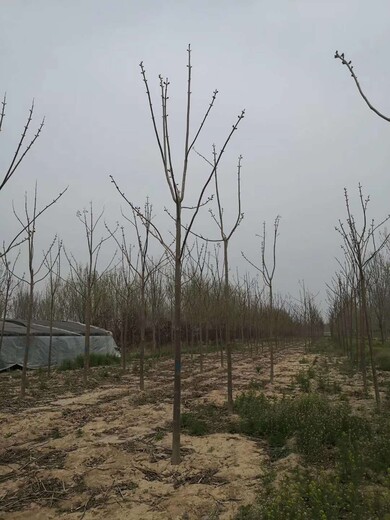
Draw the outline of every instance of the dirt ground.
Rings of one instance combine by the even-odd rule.
[[[132,369],[123,375],[120,368],[92,369],[90,388],[85,391],[80,388],[81,372],[55,372],[49,381],[40,374],[31,375],[27,401],[20,403],[17,398],[19,374],[4,374],[0,376],[0,467],[0,519],[105,519],[116,520],[231,519],[241,506],[253,502],[263,474],[270,460],[266,445],[239,434],[219,433],[197,437],[182,434],[182,463],[178,466],[170,465],[171,445],[170,425],[172,410],[172,360],[165,360],[148,369],[145,392],[138,391],[138,377]],[[235,395],[251,387],[260,387],[268,395],[279,396],[300,391],[295,381],[296,374],[307,366],[325,366],[328,362],[323,355],[304,354],[303,345],[288,345],[277,354],[274,384],[267,383],[269,368],[267,352],[251,356],[249,351],[234,353],[234,389]],[[189,411],[199,404],[212,403],[221,406],[226,402],[226,377],[217,353],[205,355],[204,370],[200,373],[197,359],[185,358],[183,366],[183,411]],[[372,407],[372,400],[363,398],[359,377],[342,376],[337,364],[326,367],[327,378],[336,375],[343,391],[359,409]],[[277,461],[279,469],[294,462],[291,457]]]

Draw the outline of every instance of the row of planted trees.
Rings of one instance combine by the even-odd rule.
[[[351,360],[357,364],[362,374],[364,390],[367,394],[368,388],[367,369],[371,371],[376,403],[379,411],[381,407],[381,402],[376,365],[374,346],[374,340],[379,339],[383,346],[389,336],[390,296],[390,236],[385,226],[390,217],[386,216],[381,222],[376,223],[368,218],[368,206],[370,198],[363,195],[362,187],[359,183],[359,218],[351,208],[348,192],[344,189],[346,213],[345,221],[340,220],[336,228],[342,239],[344,257],[340,263],[340,268],[328,286],[329,310],[329,319],[332,336]],[[334,57],[345,66],[353,80],[359,94],[369,109],[382,120],[389,123],[390,117],[377,108],[370,100],[364,91],[356,74],[352,62],[336,50]]]
[[[329,321],[332,336],[351,360],[361,371],[364,389],[367,394],[368,388],[367,370],[371,372],[377,407],[380,408],[380,397],[374,347],[374,343],[377,338],[384,345],[388,336],[388,320],[390,308],[390,236],[384,227],[390,215],[378,224],[368,218],[369,197],[364,197],[361,185],[359,185],[360,218],[356,218],[352,210],[347,190],[345,190],[345,202],[347,215],[346,222],[340,221],[336,229],[342,237],[344,257],[343,261],[339,262],[340,268],[328,286],[329,309]]]
[[[113,332],[115,340],[121,349],[124,367],[128,353],[139,351],[140,344],[144,343],[149,352],[159,354],[164,347],[172,345],[175,331],[172,325],[174,303],[172,267],[166,263],[157,264],[148,259],[146,269],[149,274],[143,286],[137,270],[122,262],[102,273],[94,273],[95,281],[90,292],[88,280],[89,274],[87,266],[79,266],[77,276],[70,270],[65,276],[59,269],[61,259],[64,255],[59,253],[44,286],[34,292],[32,319],[49,320],[72,320],[85,323],[90,311],[90,322]],[[319,312],[306,290],[301,301],[286,300],[276,294],[271,308],[266,294],[258,279],[252,279],[246,274],[242,279],[234,280],[229,285],[228,317],[231,340],[242,344],[259,345],[270,340],[281,341],[285,338],[299,336],[313,338],[321,332],[322,322]],[[219,267],[219,248],[215,247],[212,255],[204,248],[198,249],[196,259],[193,251],[188,255],[183,275],[182,318],[181,337],[185,344],[192,347],[220,346],[223,361],[223,349],[226,344],[226,299],[223,275]],[[28,320],[30,294],[27,287],[17,279],[12,280],[11,272],[4,269],[0,287],[0,303],[3,314]],[[271,320],[274,331],[269,326]]]
[[[260,261],[246,260],[260,272],[266,287],[265,294],[258,282],[247,277],[232,279],[229,261],[229,242],[244,217],[241,211],[241,155],[237,167],[237,213],[229,227],[219,191],[223,155],[244,118],[244,110],[236,117],[218,147],[213,144],[209,159],[195,149],[216,102],[218,91],[214,91],[202,116],[194,126],[192,115],[192,69],[191,46],[187,48],[187,84],[184,133],[184,155],[178,160],[172,141],[169,115],[170,81],[159,75],[159,102],[154,104],[145,69],[141,61],[140,69],[161,167],[171,205],[166,211],[173,221],[173,232],[164,230],[153,218],[149,201],[143,208],[129,199],[113,177],[111,181],[130,212],[122,216],[135,232],[132,239],[127,229],[106,227],[105,237],[97,239],[97,231],[102,222],[102,213],[96,216],[92,206],[78,214],[86,239],[86,259],[80,262],[55,238],[42,258],[37,258],[35,242],[37,220],[65,193],[66,189],[42,209],[38,208],[36,188],[31,202],[25,198],[24,211],[14,213],[20,225],[20,232],[1,249],[0,256],[3,260],[2,313],[5,317],[9,308],[16,317],[26,317],[28,323],[21,392],[24,396],[32,318],[75,319],[86,323],[84,375],[86,380],[89,368],[90,332],[92,323],[113,330],[123,353],[123,364],[130,348],[138,344],[140,364],[140,388],[144,387],[144,355],[148,342],[155,351],[167,342],[174,346],[174,376],[172,464],[180,463],[180,428],[182,344],[221,344],[221,363],[226,361],[228,409],[232,412],[232,346],[237,341],[251,343],[269,340],[272,381],[274,354],[281,337],[303,335],[311,339],[322,331],[322,322],[313,297],[304,290],[300,304],[284,301],[275,294],[273,283],[276,265],[276,238],[278,233],[279,217],[275,221],[271,260],[267,264],[265,226],[261,242]],[[0,192],[9,181],[41,132],[43,122],[29,144],[23,149],[33,114],[33,106],[14,156],[0,186]],[[202,208],[213,201],[217,204],[210,211],[217,230],[215,238],[196,234],[194,225]],[[190,164],[196,152],[202,159],[201,187],[197,190],[188,190],[188,178],[193,169]],[[19,275],[12,252],[19,246],[26,247],[27,264],[26,275]],[[117,252],[103,267],[99,260],[101,250],[109,240],[116,243]],[[152,240],[161,246],[161,256],[152,258],[149,245]],[[6,99],[4,99],[0,116],[0,131],[4,119]],[[220,244],[222,253],[216,248],[211,252],[206,244]],[[161,115],[156,115],[155,106],[161,106]],[[65,257],[66,269],[61,268]]]

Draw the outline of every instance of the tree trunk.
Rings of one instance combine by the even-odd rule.
[[[84,385],[87,385],[88,376],[90,365],[90,340],[91,324],[92,304],[91,297],[92,299],[91,293],[91,289],[92,288],[88,287],[87,292],[87,298],[85,312],[85,340],[84,363],[84,370],[83,374],[84,380]]]
[[[145,290],[145,283],[143,278],[141,281],[141,302],[140,325],[140,366],[139,370],[140,374],[140,390],[143,391],[144,389],[144,368],[145,346],[145,340],[146,318],[146,313]]]
[[[273,342],[274,328],[273,304],[273,298],[272,285],[270,285],[269,302],[270,320],[269,318],[270,351],[270,382],[273,383],[274,377],[274,346]]]
[[[34,284],[33,279],[33,272],[30,281],[30,286],[28,307],[28,311],[26,331],[26,339],[24,355],[22,372],[21,385],[21,397],[24,398],[27,385],[27,368],[29,353],[31,342],[31,325],[33,313]]]
[[[367,300],[366,293],[366,288],[365,277],[362,269],[360,269],[361,292],[362,302],[364,313],[366,329],[369,347],[370,360],[371,364],[375,397],[378,411],[380,411],[380,405],[381,407],[379,388],[376,369],[374,356],[372,339],[371,330],[369,319]]]
[[[225,282],[225,289],[224,293],[225,299],[225,316],[226,338],[226,347],[227,369],[227,390],[228,412],[233,414],[233,392],[232,369],[232,354],[230,332],[230,327],[229,296],[229,276],[228,253],[228,241],[224,239],[224,260]]]
[[[179,199],[176,202],[176,237],[175,260],[175,292],[174,315],[175,344],[174,385],[173,420],[172,453],[171,463],[174,465],[180,464],[180,444],[181,422],[181,288],[182,263],[181,256],[181,203]]]
[[[8,308],[8,304],[10,288],[10,281],[11,280],[7,279],[6,293],[5,295],[4,306],[3,319],[0,337],[0,352],[1,350],[3,341],[5,326],[5,322]],[[10,274],[8,273],[7,277]]]
[[[200,323],[198,327],[199,331],[199,350],[200,358],[199,356],[200,364],[200,371],[202,374],[203,370],[203,343],[202,326]]]
[[[51,368],[52,352],[53,329],[54,308],[54,300],[52,297],[51,302],[50,309],[50,313],[49,338],[49,342],[48,363],[48,377],[50,377]]]

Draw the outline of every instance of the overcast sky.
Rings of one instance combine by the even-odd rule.
[[[379,108],[390,115],[390,66],[387,54],[390,47],[390,3],[385,0],[371,3],[351,1],[216,1],[49,0],[0,0],[0,91],[7,92],[7,109],[0,144],[0,166],[3,171],[9,162],[26,119],[31,99],[35,98],[34,131],[44,115],[46,119],[44,130],[31,153],[0,195],[0,239],[8,240],[18,228],[11,203],[21,212],[25,190],[30,194],[37,179],[40,205],[46,203],[68,184],[70,189],[37,226],[38,249],[45,247],[56,232],[80,261],[85,253],[83,230],[75,215],[92,201],[97,211],[105,207],[104,220],[112,226],[120,217],[122,203],[107,175],[112,174],[130,199],[141,206],[149,195],[157,220],[165,232],[172,225],[164,214],[164,206],[172,208],[158,153],[139,66],[143,59],[158,111],[158,73],[170,77],[170,120],[174,163],[179,170],[182,162],[185,109],[187,44],[192,43],[193,85],[193,131],[201,118],[215,88],[219,93],[213,111],[196,149],[210,155],[212,143],[220,147],[240,111],[245,108],[245,117],[231,142],[219,169],[227,225],[234,221],[236,209],[236,166],[238,154],[242,154],[242,208],[246,216],[231,241],[231,268],[252,271],[240,256],[242,250],[254,261],[260,262],[260,241],[256,236],[265,220],[270,228],[276,215],[281,214],[275,282],[278,291],[297,296],[299,279],[325,301],[325,286],[337,268],[335,256],[341,257],[340,238],[333,228],[344,215],[343,187],[356,200],[359,181],[371,196],[370,216],[378,219],[390,212],[389,137],[390,125],[373,114],[359,96],[346,68],[333,58],[336,48],[352,60],[362,87]],[[193,154],[189,171],[188,205],[194,201],[196,190],[209,171],[205,163]],[[217,230],[205,208],[195,229],[216,238]]]

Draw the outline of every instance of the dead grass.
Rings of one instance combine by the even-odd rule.
[[[11,374],[0,376],[0,505],[0,518],[37,520],[61,518],[68,519],[153,520],[218,518],[224,520],[232,518],[240,506],[254,502],[263,475],[274,464],[279,473],[298,461],[287,457],[274,462],[266,444],[227,430],[230,423],[225,412],[225,370],[220,367],[218,352],[204,356],[204,371],[200,373],[196,355],[192,365],[189,357],[183,360],[183,411],[208,417],[208,432],[200,437],[182,434],[182,464],[174,467],[170,465],[171,441],[172,360],[166,359],[149,370],[145,392],[139,392],[137,377],[130,371],[122,375],[120,367],[110,367],[104,377],[94,368],[89,388],[83,389],[81,372],[54,373],[45,391],[40,391],[42,375],[34,374],[30,377],[29,397],[25,403],[18,400],[19,377]],[[337,363],[320,355],[304,354],[303,347],[292,345],[278,353],[274,384],[267,383],[269,366],[266,352],[251,357],[249,352],[234,354],[235,394],[256,386],[270,398],[301,393],[295,382],[296,374],[304,367],[300,361],[304,357],[308,367],[315,363],[316,374],[322,371],[329,381],[336,381],[342,392],[332,394],[331,399],[348,398],[353,406],[368,410],[373,403],[363,396],[357,398],[355,393],[362,388],[360,378],[339,374]]]

